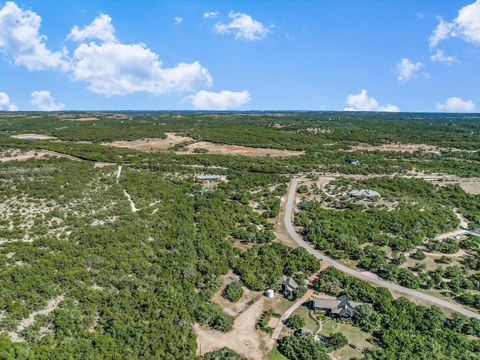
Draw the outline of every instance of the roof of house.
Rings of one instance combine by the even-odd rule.
[[[291,277],[287,277],[285,281],[285,285],[287,289],[293,290],[298,289],[299,286],[295,280]]]
[[[356,197],[366,197],[371,198],[376,197],[380,197],[380,194],[377,192],[372,190],[366,189],[363,189],[359,190],[353,190],[349,192],[348,193],[349,196]]]
[[[196,178],[198,180],[216,180],[226,178],[226,175],[197,175]]]
[[[357,306],[364,304],[360,302],[352,302],[346,295],[342,295],[336,299],[312,299],[312,307],[319,309],[329,309],[332,313],[339,314],[343,315],[346,310],[347,313],[354,310]]]

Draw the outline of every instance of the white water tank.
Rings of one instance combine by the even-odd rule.
[[[270,289],[269,289],[264,293],[267,298],[273,298],[274,296],[274,290]]]

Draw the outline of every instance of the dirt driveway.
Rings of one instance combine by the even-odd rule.
[[[195,323],[194,330],[197,337],[198,351],[198,355],[202,355],[206,353],[223,347],[227,347],[242,355],[250,360],[257,360],[266,359],[266,354],[269,349],[268,339],[266,335],[255,329],[255,324],[268,304],[271,300],[262,296],[253,304],[235,319],[232,330],[226,334],[218,331],[204,328]]]

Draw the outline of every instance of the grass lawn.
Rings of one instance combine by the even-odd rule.
[[[289,360],[279,352],[276,346],[274,346],[270,354],[270,360]]]
[[[305,306],[301,306],[291,315],[298,315],[303,319],[305,320],[305,328],[309,329],[315,332],[318,328],[318,323],[309,316],[309,309]]]
[[[364,332],[358,328],[351,325],[347,323],[338,322],[332,319],[326,319],[323,324],[323,327],[321,333],[322,335],[329,336],[337,332],[341,332],[347,337],[349,344],[353,344],[357,346],[357,349],[354,349],[348,345],[330,354],[339,359],[350,359],[355,357],[360,359],[362,356],[362,350],[368,347],[371,347],[371,344],[367,340],[370,336],[369,334]]]
[[[275,303],[273,306],[273,310],[278,313],[281,314],[285,313],[294,303],[294,302],[288,300],[283,298],[282,298],[275,302]]]

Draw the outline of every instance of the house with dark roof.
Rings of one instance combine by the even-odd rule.
[[[291,277],[286,277],[285,280],[283,293],[286,298],[291,300],[292,299],[294,298],[294,293],[299,287],[299,286],[295,280]]]
[[[363,305],[363,303],[350,301],[347,295],[342,295],[336,299],[312,299],[309,304],[311,309],[317,311],[325,311],[328,315],[332,316],[336,316],[344,318],[350,318],[354,317],[359,313],[354,309],[360,305]]]

